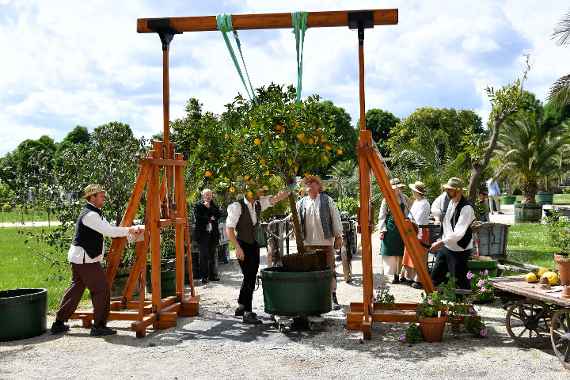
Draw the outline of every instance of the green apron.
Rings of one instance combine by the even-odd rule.
[[[389,210],[386,219],[386,228],[387,230],[384,234],[384,238],[381,242],[381,248],[380,253],[384,256],[403,256],[404,252],[404,244],[393,218],[392,214]],[[402,204],[399,205],[403,213],[405,212],[405,206]]]

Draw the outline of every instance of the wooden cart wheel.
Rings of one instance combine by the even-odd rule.
[[[519,344],[528,345],[536,344],[538,340],[546,339],[550,331],[550,310],[548,306],[540,303],[534,303],[530,301],[514,303],[507,308],[506,323],[506,328],[509,335]]]
[[[551,340],[553,349],[556,355],[566,369],[570,369],[570,309],[560,309],[553,313],[550,331],[551,333]]]

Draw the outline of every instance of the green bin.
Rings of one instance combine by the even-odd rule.
[[[47,325],[46,315],[47,313],[47,290],[43,288],[20,288],[0,291],[0,341],[5,341],[29,338],[40,335],[46,331]]]
[[[474,273],[478,274],[484,270],[488,270],[490,277],[497,277],[498,264],[496,260],[477,260],[473,259],[468,261],[468,270]]]
[[[264,299],[264,308],[266,313],[274,315],[285,316],[307,316],[324,314],[332,310],[331,294],[332,272],[330,269],[321,271],[299,272],[288,272],[278,267],[274,267],[261,270],[261,275]]]

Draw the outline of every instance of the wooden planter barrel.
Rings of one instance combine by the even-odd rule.
[[[514,209],[515,223],[535,223],[540,221],[542,217],[542,205],[534,203],[521,203],[519,204],[515,204]]]
[[[47,290],[43,288],[20,288],[0,291],[0,341],[4,341],[29,338],[40,335],[46,331],[47,325],[46,317],[47,311]]]

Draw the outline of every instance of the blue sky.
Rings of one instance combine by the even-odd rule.
[[[136,18],[141,17],[182,16],[303,10],[326,10],[380,8],[399,8],[399,25],[378,27],[366,33],[366,78],[367,108],[379,107],[404,117],[420,106],[449,107],[474,110],[485,120],[490,108],[484,91],[486,86],[502,86],[521,74],[525,54],[530,54],[532,67],[526,87],[543,100],[553,80],[570,71],[570,48],[557,46],[550,36],[556,23],[570,8],[568,1],[539,1],[521,0],[499,1],[422,1],[290,0],[162,1],[111,0],[65,1],[0,0],[0,45],[3,51],[0,68],[0,155],[12,150],[24,139],[47,134],[58,141],[77,124],[91,128],[115,120],[129,123],[137,135],[149,136],[161,130],[161,52],[158,36],[136,34]],[[219,112],[243,88],[218,32],[180,34],[173,40],[171,56],[171,118],[182,117],[185,101],[191,97],[198,97],[209,111]],[[304,96],[317,93],[343,107],[356,119],[358,106],[356,36],[346,28],[308,29],[305,43]],[[288,84],[296,82],[294,38],[290,30],[241,31],[245,57],[255,87],[274,82]]]

